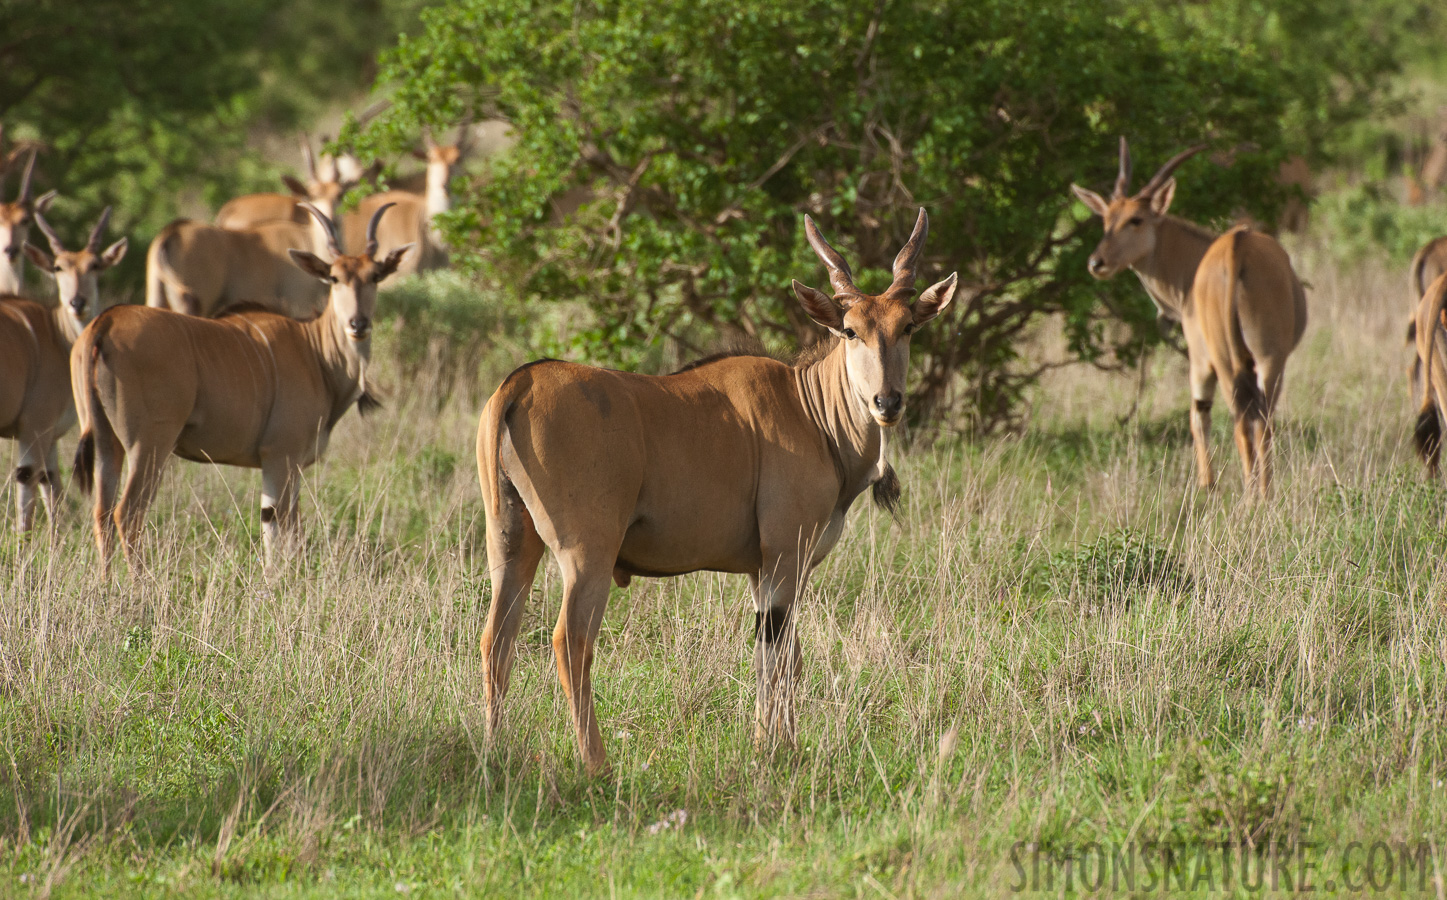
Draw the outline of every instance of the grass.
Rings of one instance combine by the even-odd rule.
[[[485,742],[478,638],[489,598],[472,445],[481,400],[517,357],[518,342],[466,335],[463,355],[380,328],[379,367],[391,398],[375,418],[345,417],[306,486],[307,549],[278,577],[261,570],[256,473],[175,463],[149,519],[154,578],[102,584],[75,499],[52,541],[0,539],[0,896],[999,896],[1021,886],[1058,893],[1129,893],[1129,885],[1091,880],[1089,844],[1178,847],[1175,886],[1196,883],[1217,844],[1287,847],[1310,865],[1315,885],[1381,884],[1383,860],[1363,848],[1429,845],[1405,882],[1441,892],[1439,835],[1447,834],[1447,628],[1443,616],[1444,490],[1424,481],[1410,450],[1400,272],[1369,260],[1340,270],[1313,244],[1293,248],[1311,291],[1311,327],[1291,364],[1279,423],[1278,494],[1270,507],[1246,507],[1223,415],[1216,420],[1217,490],[1197,492],[1185,423],[1185,361],[1157,355],[1133,420],[1136,380],[1072,369],[1042,384],[1025,434],[978,445],[918,440],[895,460],[907,490],[900,523],[861,503],[799,606],[806,665],[799,748],[765,755],[753,750],[752,616],[743,579],[708,574],[637,582],[612,596],[594,671],[613,775],[594,782],[583,776],[548,644],[560,593],[555,573],[541,575],[523,628],[505,735]],[[448,282],[441,314],[411,295],[396,322],[435,321],[465,333],[462,287]],[[1402,891],[1400,856],[1385,893]]]

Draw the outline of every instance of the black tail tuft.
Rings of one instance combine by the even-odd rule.
[[[358,399],[357,404],[358,411],[360,415],[365,416],[382,407],[381,401],[368,391],[364,391]]]
[[[1431,464],[1436,460],[1441,448],[1441,425],[1435,405],[1421,412],[1418,417],[1414,430],[1414,437],[1417,450],[1421,459]]]
[[[73,468],[73,478],[79,489],[84,494],[89,495],[93,488],[93,473],[95,453],[95,439],[92,431],[88,430],[81,435],[74,459]]]
[[[1417,325],[1415,318],[1409,321],[1406,333],[1406,342],[1408,346],[1415,345]]]
[[[886,464],[882,476],[872,484],[872,498],[875,504],[886,511],[894,518],[898,519],[898,509],[902,491],[902,487],[895,471],[890,465]]]
[[[1258,383],[1254,369],[1249,368],[1237,374],[1233,386],[1233,403],[1235,414],[1239,417],[1265,419],[1265,398]]]

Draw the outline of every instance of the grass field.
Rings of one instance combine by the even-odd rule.
[[[1251,878],[1228,880],[1218,845],[1276,846],[1290,856],[1280,886],[1442,893],[1447,816],[1447,625],[1444,621],[1444,488],[1425,482],[1409,445],[1403,273],[1372,260],[1340,271],[1316,247],[1293,248],[1310,290],[1311,326],[1289,369],[1279,421],[1277,498],[1269,507],[1246,507],[1222,402],[1216,406],[1217,490],[1196,491],[1187,431],[1184,359],[1157,353],[1132,419],[1137,380],[1070,368],[1042,384],[1023,435],[979,444],[921,437],[895,460],[906,489],[899,522],[861,503],[799,608],[806,664],[799,748],[763,756],[753,749],[752,612],[742,578],[703,574],[613,591],[594,674],[613,773],[601,782],[584,778],[550,654],[559,580],[541,575],[522,634],[506,735],[486,743],[478,642],[488,598],[472,437],[483,398],[518,355],[507,341],[457,367],[415,333],[405,336],[416,374],[400,371],[401,339],[384,331],[378,355],[390,396],[381,414],[341,422],[326,460],[310,471],[303,506],[309,545],[286,573],[268,578],[260,563],[257,474],[175,462],[149,521],[154,578],[102,584],[78,501],[71,497],[55,541],[0,538],[0,896],[693,896],[943,897],[1031,891],[1129,893],[1121,870],[1097,883],[1098,849],[1168,844],[1177,869],[1132,870],[1138,894],[1181,886],[1252,894]]]

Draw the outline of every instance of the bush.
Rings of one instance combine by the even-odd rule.
[[[371,152],[398,150],[420,130],[477,115],[501,116],[515,126],[520,142],[459,196],[445,226],[462,262],[521,296],[586,302],[603,322],[589,359],[625,367],[648,366],[668,338],[694,348],[741,338],[776,352],[820,337],[787,290],[792,277],[818,284],[824,273],[803,239],[802,214],[809,213],[851,260],[863,288],[879,287],[921,204],[931,213],[931,234],[920,277],[926,283],[959,268],[968,289],[954,311],[913,342],[921,370],[913,413],[958,407],[983,431],[1006,423],[1032,372],[1017,365],[1017,340],[1042,314],[1064,314],[1074,357],[1100,363],[1129,362],[1158,337],[1152,305],[1131,278],[1100,285],[1088,279],[1084,263],[1101,230],[1067,194],[1070,181],[1104,188],[1114,178],[1117,135],[1129,135],[1142,171],[1200,139],[1233,152],[1229,167],[1199,157],[1181,168],[1177,208],[1186,217],[1219,222],[1241,206],[1269,221],[1283,196],[1273,177],[1289,146],[1282,122],[1331,105],[1338,93],[1302,87],[1347,53],[1277,53],[1291,39],[1274,16],[1238,11],[1229,35],[1120,3],[1070,2],[1040,6],[1015,0],[914,0],[888,5],[830,0],[782,4],[760,0],[633,0],[604,4],[538,0],[521,9],[510,0],[466,0],[426,14],[423,34],[404,39],[385,61],[381,82],[395,87],[394,107],[362,133],[351,127],[344,137]],[[1347,43],[1352,7],[1337,3],[1310,39]],[[1351,81],[1355,101],[1387,64],[1375,62]]]

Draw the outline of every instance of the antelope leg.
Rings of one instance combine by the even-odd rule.
[[[1210,456],[1210,418],[1216,387],[1217,377],[1205,353],[1191,352],[1190,357],[1190,383],[1192,403],[1190,413],[1190,426],[1198,469],[1198,485],[1202,488],[1209,488],[1215,483]]]
[[[20,446],[20,456],[14,475],[17,491],[16,498],[17,528],[20,533],[28,532],[33,525],[34,511],[39,489],[45,481],[45,457],[38,438],[33,436],[21,440]]]
[[[480,643],[483,662],[488,734],[495,734],[500,727],[503,701],[506,694],[515,657],[514,641],[520,628],[528,596],[545,546],[515,489],[507,485],[501,492],[501,509],[489,512],[487,523],[487,556],[492,587],[492,599]]]
[[[262,474],[263,486],[261,506],[262,535],[266,568],[271,568],[276,562],[278,552],[285,554],[291,551],[296,540],[298,521],[298,493],[300,478],[300,467],[286,457],[262,457]]]
[[[569,702],[583,760],[590,776],[602,774],[607,770],[606,754],[594,708],[591,675],[595,643],[606,605],[617,549],[598,558],[588,559],[580,549],[558,554],[564,582],[563,603],[553,637],[553,642],[560,681]]]
[[[793,745],[797,736],[795,698],[797,683],[802,671],[802,650],[795,630],[793,611],[800,580],[799,560],[778,557],[759,574],[750,578],[756,606],[755,663],[757,682],[755,743],[763,747],[775,742]]]

